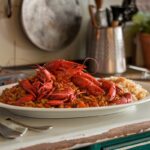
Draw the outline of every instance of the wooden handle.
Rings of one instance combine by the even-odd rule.
[[[92,24],[95,28],[99,28],[98,24],[97,23],[96,18],[94,14],[93,9],[95,9],[95,6],[93,5],[89,5],[89,11],[92,23]]]
[[[102,0],[95,0],[96,6],[98,11],[102,6]]]
[[[89,5],[89,11],[92,23],[93,26],[96,30],[96,40],[98,40],[100,36],[100,33],[99,28],[100,28],[98,24],[97,25],[97,21],[95,15],[93,11],[94,8],[95,10],[95,6],[93,5]]]
[[[119,21],[112,21],[112,27],[117,27],[119,25]]]

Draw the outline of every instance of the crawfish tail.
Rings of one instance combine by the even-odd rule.
[[[81,88],[85,89],[91,94],[97,96],[103,94],[104,94],[104,90],[102,89],[98,86],[88,79],[81,76],[76,75],[72,77],[72,80],[75,85],[79,86],[79,88]]]

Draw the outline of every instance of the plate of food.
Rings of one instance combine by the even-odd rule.
[[[132,106],[144,103],[150,101],[149,89],[149,85],[145,83],[138,83],[123,77],[96,78],[86,72],[85,66],[74,62],[60,59],[61,60],[55,60],[47,63],[42,66],[37,66],[35,75],[19,81],[15,84],[8,85],[0,87],[0,107],[6,109],[15,114],[23,116],[38,118],[63,118],[86,117],[93,116],[110,114],[119,112],[127,109]]]

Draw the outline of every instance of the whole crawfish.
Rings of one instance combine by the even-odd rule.
[[[133,101],[132,94],[127,92],[123,92],[125,91],[123,90],[117,85],[112,81],[104,79],[99,79],[101,80],[97,80],[101,83],[101,87],[106,91],[106,97],[109,102],[113,104],[124,104],[129,103]]]
[[[75,99],[75,92],[72,88],[67,86],[64,84],[63,90],[61,89],[59,89],[54,86],[54,81],[55,83],[57,75],[54,75],[44,67],[38,66],[38,68],[36,74],[32,79],[28,79],[20,81],[20,83],[19,83],[21,86],[28,94],[24,97],[18,100],[18,102],[23,103],[23,102],[32,101],[38,100],[38,101],[44,98],[47,99],[49,99],[49,101],[46,105],[57,106],[64,103],[66,101]]]
[[[54,75],[53,75],[46,69],[44,67],[38,66],[37,73],[38,74],[31,79],[26,79],[19,82],[20,85],[28,94],[24,97],[18,100],[19,101],[21,102],[26,100],[27,101],[32,100],[30,101],[35,100],[37,99],[37,100],[41,99],[46,96],[52,91],[53,87],[53,83],[55,79]]]
[[[58,80],[66,80],[68,82],[72,82],[80,88],[82,89],[86,89],[89,93],[96,96],[104,93],[104,92],[103,88],[102,90],[99,83],[94,77],[89,74],[84,72],[85,66],[71,61],[67,61],[62,59],[63,60],[59,59],[61,60],[56,60],[45,64],[45,68],[54,74]]]
[[[44,67],[38,66],[38,67],[36,75],[31,79],[27,79],[23,80],[19,83],[22,87],[27,93],[28,94],[24,97],[18,100],[18,102],[33,101],[37,100],[39,101],[43,99],[47,99],[48,101],[46,105],[49,106],[58,106],[63,105],[67,102],[71,103],[73,101],[77,98],[79,93],[91,95],[96,96],[102,96],[106,97],[108,102],[115,104],[121,104],[128,103],[132,101],[132,96],[130,93],[126,93],[122,90],[114,83],[111,81],[103,79],[97,80],[91,75],[85,72],[85,66],[77,63],[76,62],[68,61],[61,59],[57,60],[55,60],[48,63],[43,66]],[[80,92],[77,92],[78,88]],[[56,83],[58,83],[58,87],[57,85]],[[73,87],[75,86],[76,88]]]

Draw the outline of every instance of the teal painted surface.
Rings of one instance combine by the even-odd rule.
[[[79,150],[101,150],[101,145],[99,144],[96,144],[82,148],[78,149]]]
[[[150,144],[145,144],[147,145],[144,145],[133,148],[127,149],[130,150],[150,150]]]
[[[125,137],[115,139],[100,143],[89,146],[83,148],[77,149],[80,150],[104,150],[102,149],[113,150],[119,148],[125,147],[128,146],[133,146],[140,143],[148,141],[150,141],[150,132],[146,132],[144,133],[136,134]],[[145,145],[139,146],[138,147],[130,149],[132,150],[136,150],[136,149],[137,148],[137,150],[147,150],[147,149],[150,150],[150,144]]]

